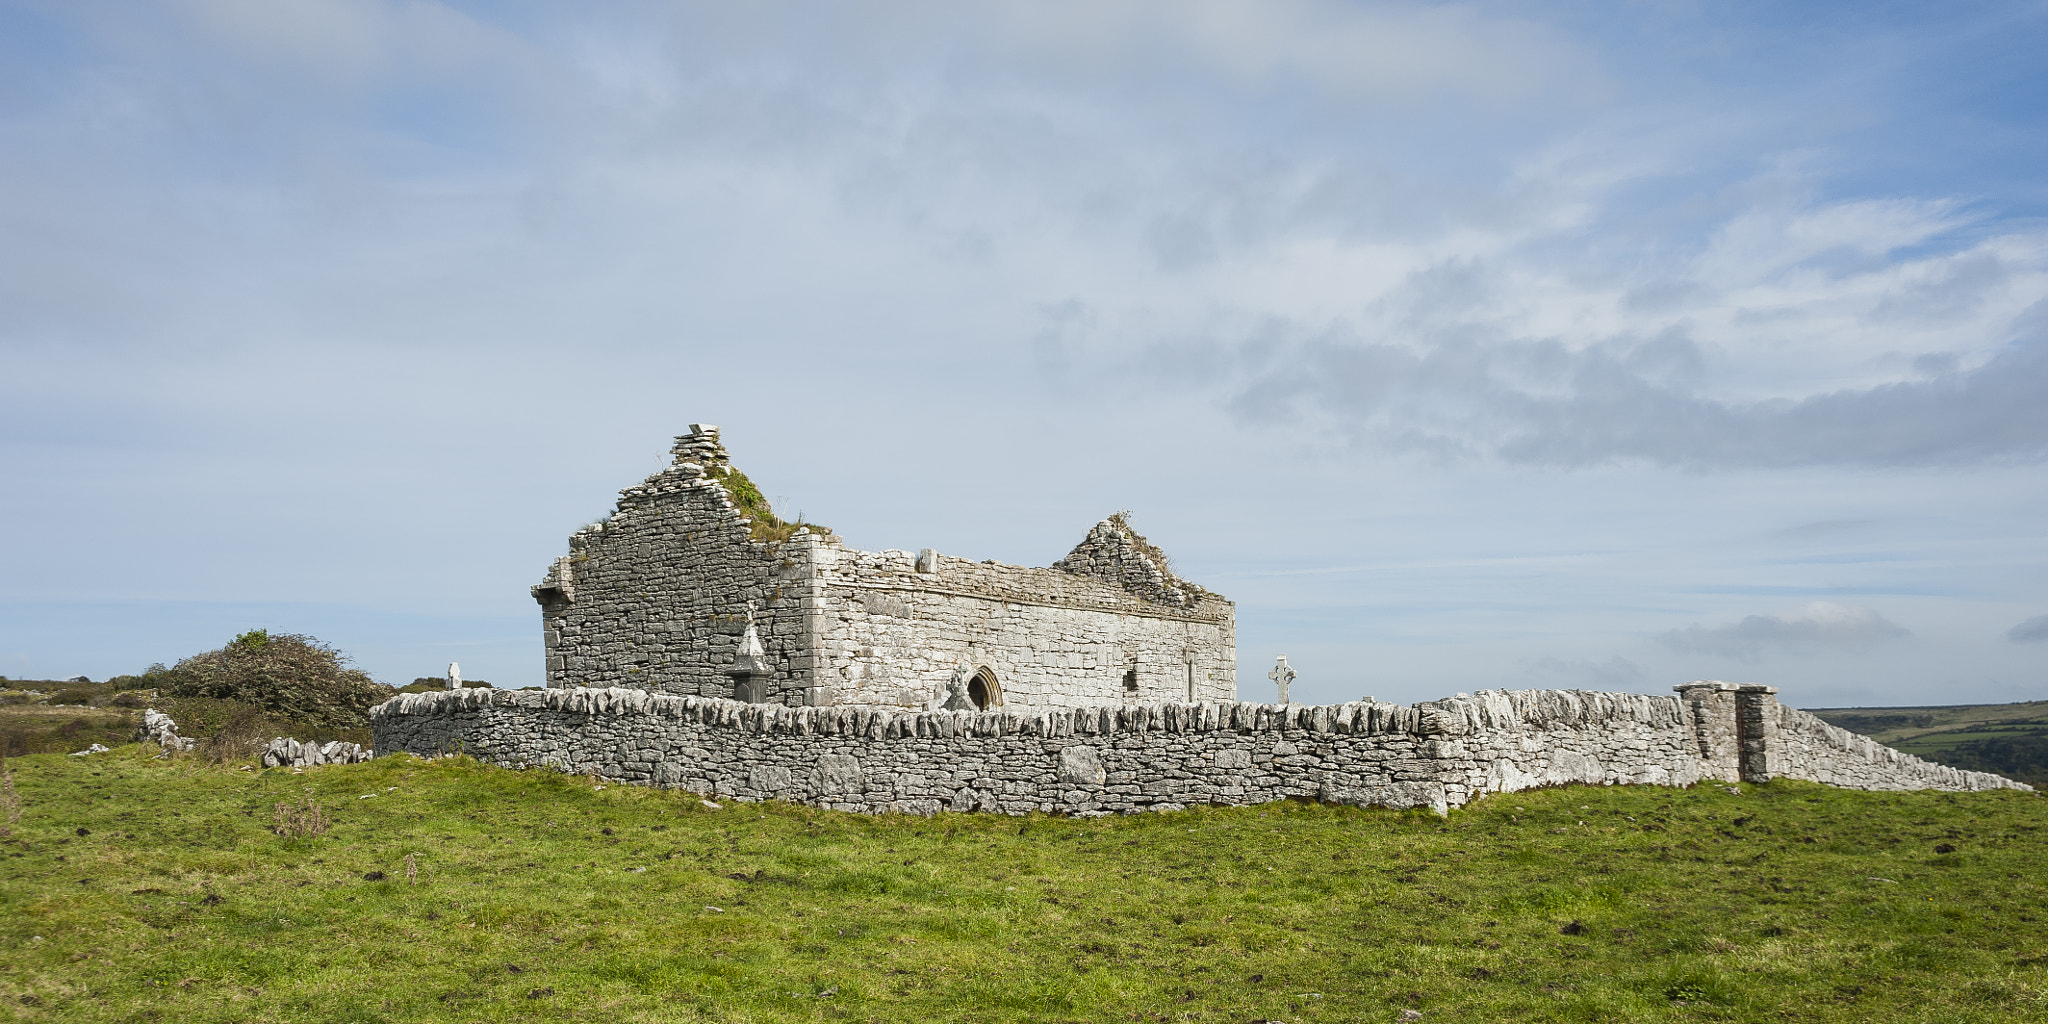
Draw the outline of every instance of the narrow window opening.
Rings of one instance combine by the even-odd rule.
[[[1123,680],[1123,688],[1128,693],[1136,693],[1139,687],[1137,670],[1133,668],[1126,671]]]

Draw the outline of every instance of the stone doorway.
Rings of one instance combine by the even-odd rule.
[[[997,678],[990,668],[983,666],[977,670],[968,687],[968,695],[978,709],[985,710],[1003,703],[1001,691]]]

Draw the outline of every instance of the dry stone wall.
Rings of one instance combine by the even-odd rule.
[[[962,712],[916,712],[873,706],[785,707],[610,688],[524,691],[477,690],[404,694],[372,711],[376,750],[431,755],[459,750],[505,767],[543,766],[741,800],[782,799],[849,811],[930,813],[942,810],[1098,814],[1304,798],[1351,805],[1448,810],[1484,794],[1568,783],[1687,785],[1707,779],[1763,781],[1728,761],[1718,739],[1704,746],[1694,711],[1711,711],[1726,691],[1709,687],[1668,697],[1574,691],[1490,691],[1411,706],[1369,702],[1329,706],[1211,703]],[[1776,712],[1778,774],[1862,788],[2027,788],[1996,776],[1942,768],[1873,744],[1845,741],[1797,713]]]
[[[1992,774],[1968,771],[1930,762],[1886,746],[1870,738],[1836,727],[1805,711],[1779,705],[1774,709],[1776,749],[1772,753],[1770,768],[1774,774],[1849,788],[1871,790],[1973,790],[1991,788],[2032,788]]]

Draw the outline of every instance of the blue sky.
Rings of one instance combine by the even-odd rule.
[[[391,683],[439,672],[449,659],[504,686],[541,680],[538,618],[526,586],[693,422],[719,423],[736,458],[782,509],[833,525],[849,543],[1047,565],[1110,511],[1126,508],[1187,576],[1238,601],[1241,695],[1267,697],[1264,669],[1286,651],[1305,699],[1425,698],[1486,687],[1571,686],[1656,692],[1695,677],[1767,682],[1804,707],[2048,698],[2048,178],[2048,5],[1390,4],[1223,2],[540,5],[318,0],[190,0],[170,4],[0,2],[0,669],[12,678],[118,674],[213,647],[252,625],[321,636]]]

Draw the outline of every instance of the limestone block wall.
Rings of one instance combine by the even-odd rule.
[[[798,702],[810,694],[808,552],[823,539],[806,534],[777,545],[756,541],[728,492],[695,463],[680,463],[623,492],[613,515],[572,535],[569,555],[558,559],[533,592],[542,609],[549,686],[622,686],[673,694],[731,697],[732,681],[722,670],[731,664],[746,623],[747,602],[755,602],[757,627],[775,673],[776,688]]]
[[[405,694],[371,711],[376,750],[430,755],[458,750],[503,766],[545,766],[740,800],[783,799],[849,811],[930,813],[941,810],[1090,814],[1175,809],[1196,804],[1250,804],[1294,797],[1363,806],[1449,809],[1484,794],[1566,783],[1686,785],[1719,775],[1706,770],[1688,698],[1568,691],[1491,691],[1412,706],[1378,703],[1325,706],[1212,703],[964,712],[918,712],[871,706],[787,707],[612,688],[526,691],[475,690]],[[1779,717],[1779,735],[1796,737],[1782,760],[1786,775],[1864,788],[2027,788],[1982,772],[1927,772],[1923,763],[1880,747],[1863,749],[1809,729],[1796,715]]]
[[[933,553],[923,572],[908,551],[863,552],[837,547],[820,551],[817,566],[822,625],[818,636],[820,665],[829,671],[843,702],[916,707],[943,695],[946,681],[958,666],[991,668],[1007,706],[1054,707],[1128,703],[1231,701],[1236,699],[1234,615],[1229,603],[1211,594],[1185,607],[1163,606],[1104,581],[1060,570],[976,562]]]
[[[750,601],[771,672],[768,699],[785,705],[873,704],[912,708],[939,703],[954,672],[988,669],[1004,707],[1235,699],[1234,607],[1227,600],[1173,576],[1155,550],[1115,515],[1097,526],[1059,569],[1021,567],[938,555],[850,550],[835,536],[805,532],[781,541],[757,540],[748,513],[725,484],[737,481],[715,427],[699,425],[675,442],[673,464],[623,492],[611,517],[577,531],[533,594],[542,607],[548,686],[623,687],[680,696],[732,697],[731,676]]]

